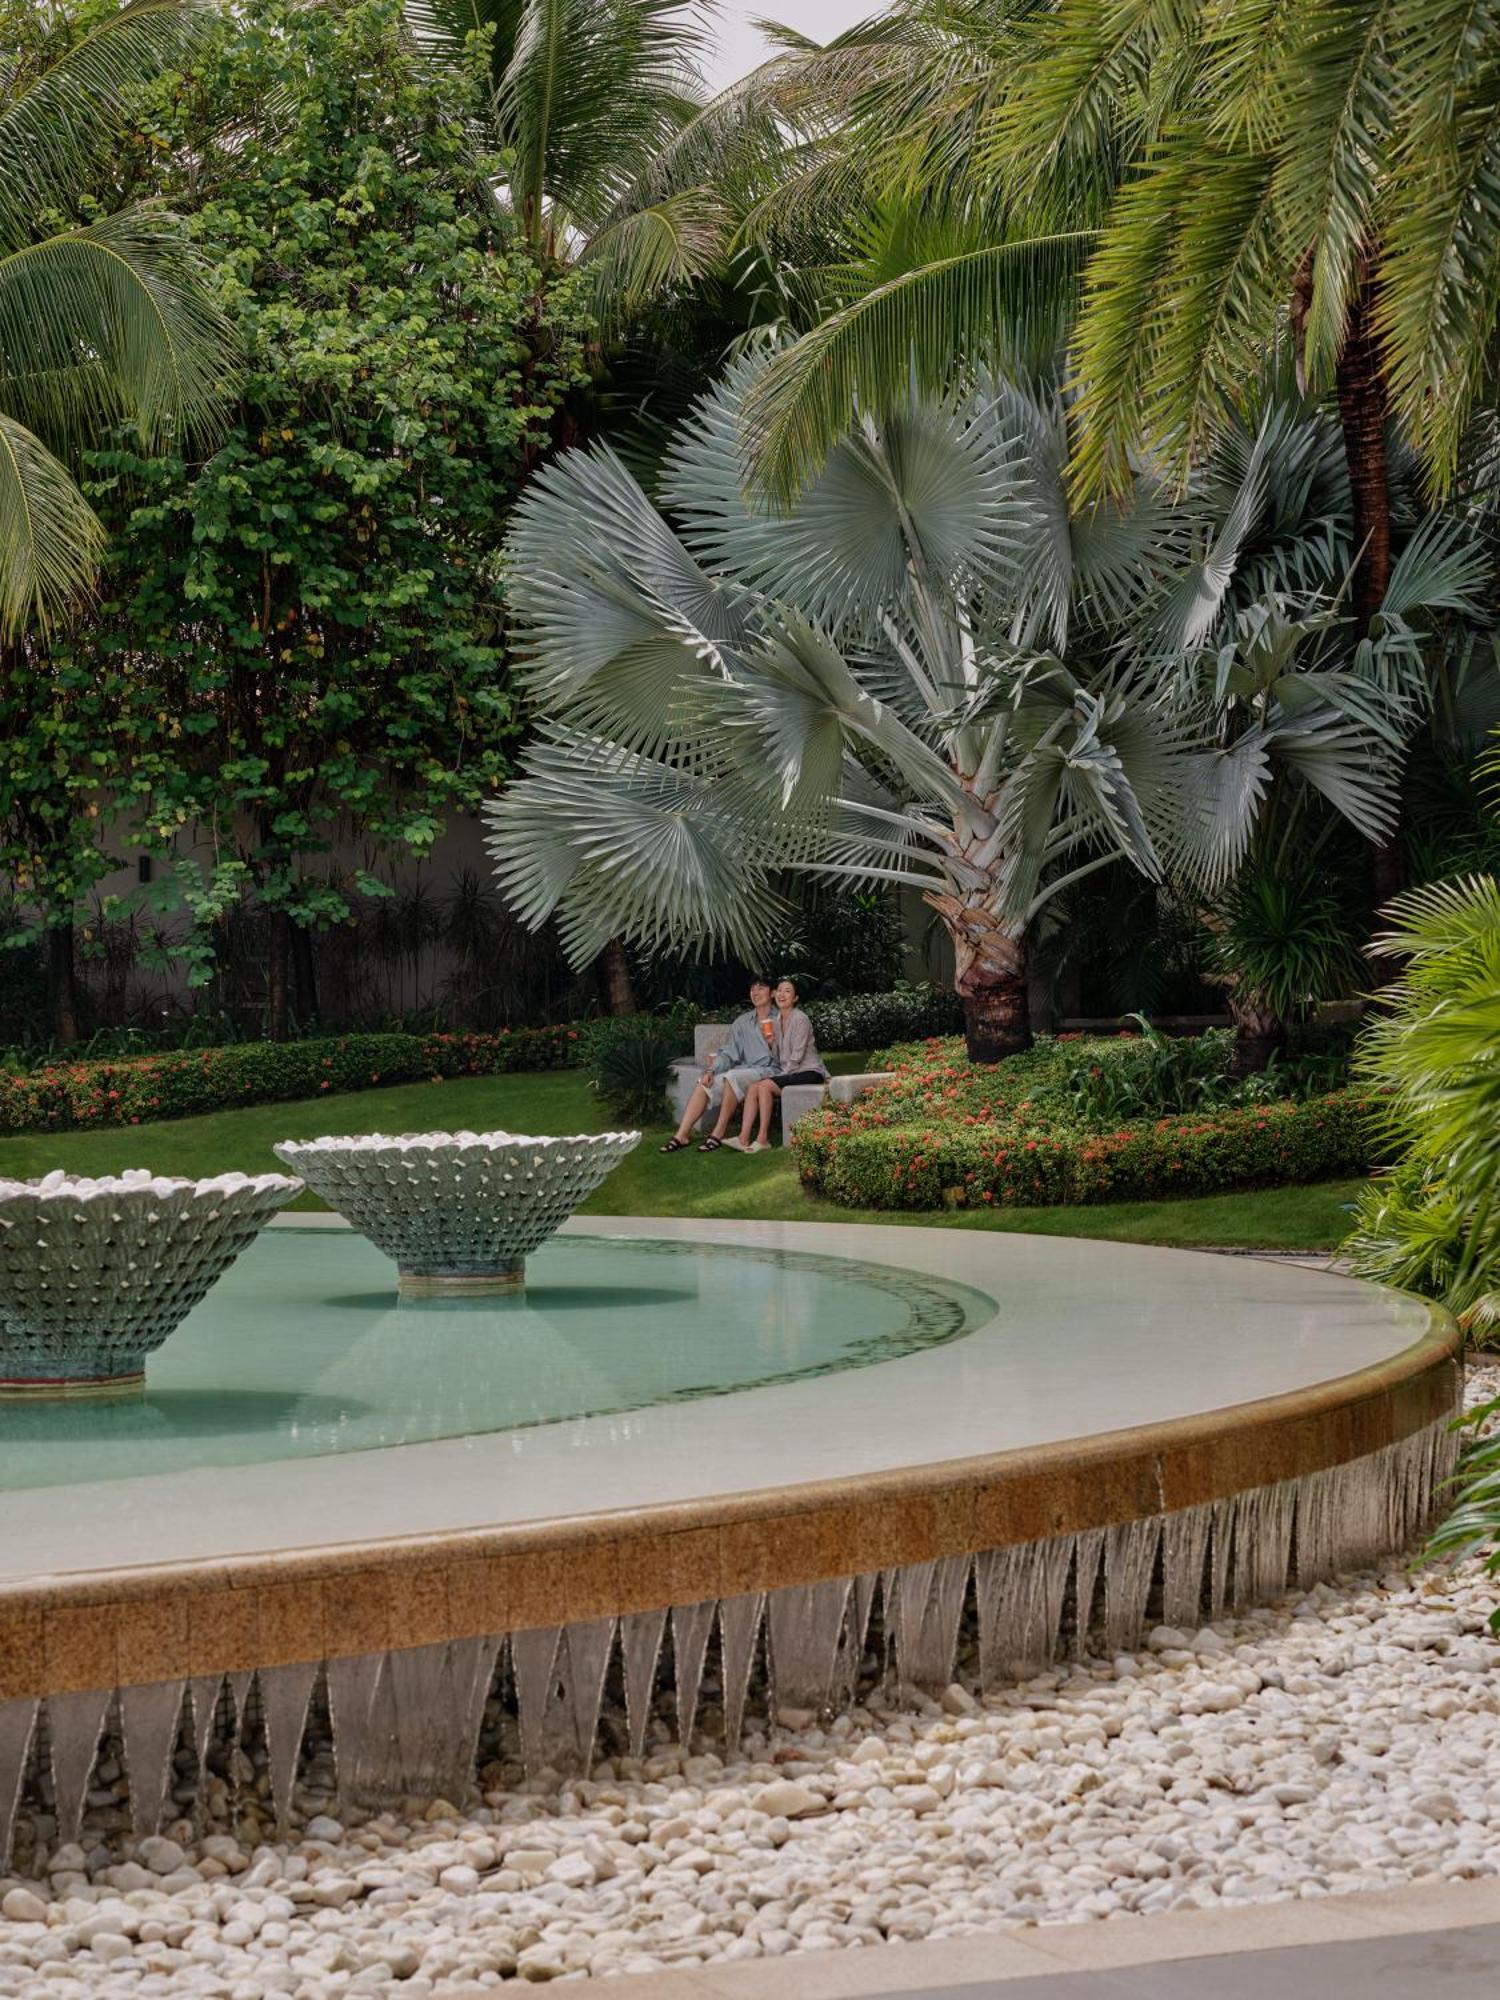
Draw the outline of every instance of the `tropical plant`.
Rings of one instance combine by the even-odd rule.
[[[178,439],[219,412],[234,348],[226,320],[204,294],[202,265],[173,213],[148,203],[109,205],[112,164],[134,94],[199,40],[212,16],[195,0],[140,0],[81,20],[7,0],[0,72],[0,642],[14,646],[28,632],[48,633],[77,604],[94,579],[105,533],[73,475],[78,452],[125,416],[154,441]],[[30,675],[36,663],[10,655],[5,670]]]
[[[591,1085],[613,1117],[644,1124],[661,1122],[667,1114],[667,1091],[673,1059],[683,1053],[683,1031],[672,1018],[646,1014],[597,1021],[587,1031],[587,1064]]]
[[[1361,1199],[1354,1231],[1344,1248],[1355,1272],[1442,1300],[1476,1342],[1493,1339],[1500,1326],[1500,884],[1491,876],[1425,886],[1402,897],[1387,912],[1395,928],[1382,946],[1405,963],[1404,975],[1387,996],[1388,1009],[1367,1027],[1360,1058],[1367,1074],[1384,1092],[1390,1130],[1405,1152],[1394,1171],[1378,1178]],[[1488,1549],[1488,1572],[1500,1574],[1500,1436],[1493,1428],[1500,1404],[1497,1398],[1470,1410],[1466,1422],[1482,1429],[1460,1458],[1454,1508],[1432,1538],[1429,1554],[1457,1559]]]
[[[1327,874],[1312,864],[1295,864],[1274,870],[1258,863],[1241,870],[1216,913],[1217,925],[1211,944],[1211,960],[1227,983],[1236,1030],[1234,1069],[1240,1075],[1261,1071],[1285,1047],[1291,1024],[1307,1018],[1318,1003],[1344,996],[1359,985],[1362,963],[1348,905],[1335,892]]]
[[[1265,502],[1275,416],[1266,417],[1239,470],[1173,506],[1144,474],[1127,500],[1068,509],[1066,403],[1054,393],[983,381],[963,399],[912,400],[883,425],[866,418],[788,513],[745,491],[740,427],[764,363],[745,361],[708,400],[669,458],[663,484],[674,529],[608,451],[570,456],[545,474],[520,510],[511,541],[510,591],[530,685],[547,720],[522,782],[493,811],[503,884],[530,923],[556,910],[575,960],[619,928],[653,944],[722,940],[747,955],[778,927],[772,877],[778,868],[917,887],[950,931],[973,1051],[990,1058],[1025,1044],[1027,929],[1047,903],[1120,855],[1149,877],[1172,871],[1220,893],[1269,840],[1316,843],[1315,804],[1374,840],[1389,826],[1402,747],[1419,705],[1408,688],[1417,606],[1459,600],[1475,572],[1441,536],[1413,538],[1385,630],[1359,650],[1330,602],[1265,595],[1244,606],[1230,584]]]
[[[1109,1042],[1097,1041],[1069,1045],[1063,1077],[1078,1117],[1094,1129],[1110,1129],[1129,1119],[1164,1116],[1220,1105],[1230,1100],[1225,1084],[1230,1070],[1230,1037],[1220,1029],[1197,1035],[1167,1036],[1139,1014],[1127,1017],[1136,1031]]]
[[[1365,1076],[1381,1090],[1391,1135],[1404,1151],[1397,1174],[1377,1181],[1363,1198],[1346,1251],[1357,1271],[1442,1298],[1473,1333],[1483,1334],[1500,1320],[1500,883],[1489,876],[1425,886],[1398,899],[1387,912],[1394,928],[1379,946],[1406,969],[1365,1031],[1358,1059]]]
[[[577,265],[589,270],[612,317],[622,317],[676,283],[698,276],[716,261],[724,241],[723,216],[707,191],[694,188],[653,200],[646,185],[660,155],[697,116],[706,95],[696,66],[705,31],[699,10],[678,0],[406,0],[406,17],[423,56],[441,65],[463,68],[478,49],[488,63],[489,87],[480,140],[505,157],[502,202],[516,218],[542,271]]]
[[[761,472],[783,494],[811,475],[859,408],[878,409],[917,386],[933,392],[1078,312],[1070,373],[1082,388],[1074,429],[1074,475],[1083,494],[1125,489],[1143,448],[1185,483],[1225,405],[1288,328],[1305,382],[1335,396],[1353,496],[1355,624],[1365,631],[1380,608],[1394,554],[1387,420],[1410,431],[1443,485],[1458,464],[1466,420],[1493,379],[1495,318],[1500,304],[1500,146],[1493,113],[1500,40],[1466,7],[1416,0],[1296,0],[1270,15],[1261,0],[1123,9],[1101,0],[1038,8],[1022,0],[903,0],[879,39],[816,70],[837,109],[834,159],[818,162],[818,192],[866,209],[883,192],[926,220],[898,269],[854,274],[842,298],[823,296],[811,326],[760,384],[747,413],[747,434]],[[794,155],[783,170],[787,193],[766,209],[782,219],[807,175]]]

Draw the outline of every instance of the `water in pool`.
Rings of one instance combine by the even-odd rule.
[[[355,1232],[274,1230],[258,1239],[148,1363],[145,1396],[123,1402],[0,1403],[0,1490],[354,1451],[610,1414],[875,1363],[959,1337],[995,1311],[985,1295],[943,1280],[816,1255],[575,1235],[555,1239],[529,1259],[527,1290],[520,1298],[397,1303],[391,1263]]]

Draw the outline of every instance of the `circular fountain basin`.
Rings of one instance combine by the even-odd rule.
[[[549,1137],[461,1131],[390,1135],[329,1136],[275,1145],[274,1151],[330,1205],[398,1265],[398,1293],[405,1298],[502,1296],[522,1289],[526,1257],[545,1242],[639,1141],[638,1131]]]
[[[272,1780],[285,1796],[314,1689],[326,1691],[357,1791],[455,1795],[471,1782],[479,1714],[497,1662],[509,1661],[525,1761],[535,1763],[564,1667],[583,1745],[617,1647],[629,1685],[649,1689],[670,1630],[680,1733],[689,1741],[710,1634],[723,1687],[743,1689],[762,1641],[781,1704],[818,1707],[841,1699],[876,1602],[903,1681],[941,1689],[951,1677],[960,1618],[976,1619],[984,1673],[1023,1673],[1089,1641],[1127,1651],[1152,1613],[1184,1626],[1380,1556],[1422,1533],[1451,1462],[1459,1344],[1452,1322],[1425,1302],[1324,1272],[1242,1258],[969,1230],[621,1219],[567,1227],[536,1260],[524,1299],[394,1305],[375,1250],[331,1217],[286,1217],[189,1318],[135,1411],[0,1409],[0,1821],[45,1700],[50,1741],[84,1772],[111,1702],[170,1750],[184,1693],[211,1714],[226,1683],[237,1705],[257,1673],[269,1741],[290,1747]],[[718,1726],[734,1741],[743,1703]]]
[[[302,1190],[300,1180],[277,1175],[229,1174],[197,1182],[136,1171],[93,1180],[55,1172],[36,1182],[0,1181],[0,1400],[117,1397],[142,1389],[146,1356],[162,1345],[277,1210]]]

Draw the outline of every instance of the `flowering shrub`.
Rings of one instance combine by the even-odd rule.
[[[98,1061],[59,1062],[27,1073],[0,1072],[0,1131],[52,1130],[141,1123],[253,1103],[279,1101],[440,1078],[571,1067],[579,1061],[579,1029],[562,1025],[482,1034],[363,1033],[285,1043],[255,1042]]]
[[[1342,1089],[1319,1097],[1150,1118],[1097,1130],[1081,1118],[1071,1088],[1078,1052],[1043,1041],[1025,1055],[986,1069],[967,1064],[960,1043],[936,1040],[890,1050],[880,1061],[897,1073],[848,1107],[830,1107],[799,1122],[793,1143],[804,1185],[834,1201],[853,1207],[930,1209],[941,1206],[1039,1206],[1203,1193],[1267,1183],[1295,1183],[1363,1171],[1377,1158],[1378,1146],[1369,1093]]]

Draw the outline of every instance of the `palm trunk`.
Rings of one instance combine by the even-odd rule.
[[[600,960],[600,965],[609,1013],[616,1017],[634,1014],[638,1009],[626,951],[622,940],[614,937],[605,947]]]
[[[1274,1057],[1284,1050],[1287,1042],[1287,1025],[1270,1008],[1239,997],[1234,988],[1230,986],[1228,998],[1235,1036],[1230,1073],[1239,1079],[1265,1071]]]
[[[924,899],[940,913],[954,943],[956,989],[963,1000],[968,1056],[974,1062],[992,1064],[1032,1046],[1027,973],[1027,952],[1024,932],[1002,921],[984,898],[966,899],[928,894]]]
[[[1350,488],[1356,559],[1352,582],[1352,605],[1359,634],[1363,637],[1384,600],[1391,571],[1391,516],[1386,439],[1389,404],[1381,356],[1374,329],[1374,293],[1367,275],[1353,300],[1336,371],[1336,388]]]
[[[53,1039],[60,1047],[73,1047],[79,1039],[74,927],[69,923],[50,928],[47,934],[47,977],[50,1026]]]
[[[1350,486],[1356,559],[1350,592],[1357,634],[1365,637],[1386,596],[1391,568],[1391,513],[1386,438],[1390,403],[1374,326],[1374,288],[1366,275],[1354,299],[1336,372],[1337,396]],[[1371,856],[1370,896],[1377,911],[1405,886],[1405,846],[1398,827]]]

